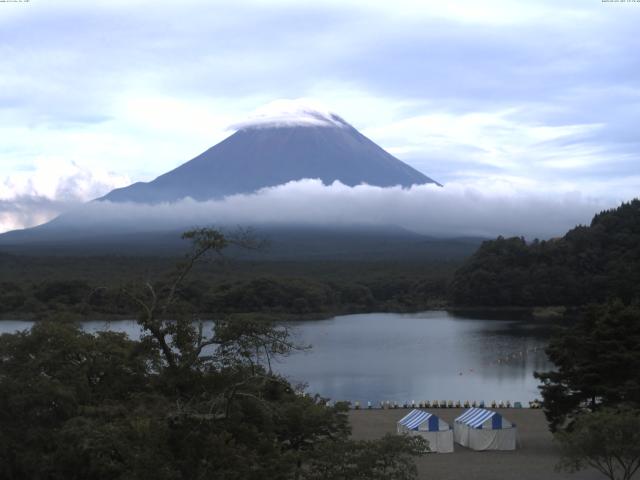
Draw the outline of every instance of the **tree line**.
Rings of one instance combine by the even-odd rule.
[[[450,293],[453,303],[460,305],[511,306],[586,305],[592,303],[602,303],[614,297],[628,303],[640,297],[640,200],[636,199],[615,209],[604,211],[596,215],[589,226],[578,226],[561,238],[542,241],[535,240],[529,243],[523,238],[499,238],[483,243],[476,253],[470,257],[456,273],[450,287]]]
[[[421,279],[396,277],[371,279],[367,281],[327,280],[299,277],[266,276],[211,282],[196,278],[182,284],[179,292],[179,305],[187,304],[193,308],[211,315],[237,313],[260,313],[294,315],[310,315],[361,312],[378,310],[395,311],[424,308],[445,303],[447,294],[447,279],[442,277]],[[127,316],[135,312],[136,305],[123,293],[127,283],[105,286],[78,279],[54,279],[36,283],[32,282],[19,283],[7,281],[0,283],[0,316],[45,316],[63,312],[85,317],[98,316]]]

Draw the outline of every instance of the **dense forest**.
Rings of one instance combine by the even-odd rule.
[[[195,267],[192,277],[180,289],[181,304],[209,315],[257,313],[267,314],[275,318],[324,316],[342,313],[388,310],[398,311],[424,309],[442,305],[446,302],[448,285],[459,262],[391,262],[383,261],[355,262],[336,261],[276,262],[232,261],[218,259],[213,266],[211,262]],[[64,257],[35,257],[4,255],[0,264],[0,316],[6,318],[41,318],[54,317],[62,312],[80,317],[127,317],[137,310],[123,292],[127,285],[161,277],[178,260],[173,257],[119,257],[113,256],[76,258]]]
[[[611,298],[618,298],[627,303],[640,297],[640,200],[636,199],[615,209],[604,211],[596,215],[589,226],[579,226],[571,230],[563,238],[528,243],[522,238],[500,238],[483,243],[476,253],[468,259],[456,273],[450,288],[451,299],[457,305],[517,306],[580,305],[603,302]]]

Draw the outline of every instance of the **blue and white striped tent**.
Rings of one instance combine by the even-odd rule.
[[[397,423],[397,431],[399,434],[420,435],[428,441],[430,451],[441,453],[449,453],[453,452],[453,431],[449,425],[438,417],[430,412],[415,409],[402,418]]]
[[[515,450],[517,433],[515,425],[503,417],[500,413],[482,408],[471,408],[458,417],[454,421],[454,435],[455,441],[463,446],[476,450]]]

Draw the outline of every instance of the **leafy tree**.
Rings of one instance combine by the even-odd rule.
[[[608,406],[628,405],[640,407],[640,320],[640,308],[633,306],[626,306],[618,301],[602,306],[595,306],[574,326],[562,330],[551,340],[546,352],[556,367],[554,371],[535,374],[542,382],[541,390],[544,401],[545,413],[553,431],[563,427],[583,411],[592,411]]]
[[[345,405],[326,406],[326,399],[304,395],[271,370],[271,359],[299,348],[290,341],[287,329],[256,320],[218,319],[209,330],[189,303],[182,300],[183,285],[196,264],[210,254],[218,255],[230,244],[253,247],[248,237],[226,237],[216,230],[202,229],[188,232],[183,236],[193,242],[193,250],[165,280],[124,288],[124,295],[140,307],[139,323],[144,332],[140,341],[132,341],[122,334],[104,332],[94,335],[83,332],[75,323],[61,321],[37,323],[29,332],[0,336],[0,479],[178,479],[213,478],[220,479],[365,478],[414,479],[416,470],[409,461],[412,453],[416,453],[415,440],[402,437],[366,443],[350,441]],[[310,477],[330,463],[337,476]]]
[[[34,294],[37,299],[43,302],[58,302],[67,305],[82,303],[90,292],[90,287],[86,282],[79,280],[58,280],[44,282],[37,287]]]
[[[611,480],[630,480],[640,468],[640,410],[616,410],[605,408],[593,413],[586,414],[577,419],[571,430],[555,434],[561,445],[562,457],[558,468],[572,472],[576,472],[588,467],[595,468]]]
[[[26,299],[22,289],[19,285],[9,282],[0,282],[0,313],[14,311],[23,305]]]
[[[65,478],[62,471],[71,474],[73,470],[60,469],[57,463],[57,451],[67,445],[59,442],[61,433],[80,417],[96,417],[102,425],[109,424],[109,419],[124,415],[130,399],[147,391],[150,378],[148,365],[154,362],[155,354],[141,345],[128,339],[122,334],[108,332],[92,335],[82,332],[74,324],[59,322],[39,322],[28,332],[0,336],[0,449],[0,478]],[[66,478],[77,478],[71,475]]]

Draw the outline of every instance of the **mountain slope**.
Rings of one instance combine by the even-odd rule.
[[[115,190],[100,199],[115,202],[126,201],[148,203],[168,202],[188,197],[198,200],[214,199],[237,193],[249,193],[265,187],[274,186],[305,178],[317,178],[328,184],[339,181],[346,185],[353,186],[363,183],[384,187],[398,185],[406,187],[416,184],[436,183],[431,179],[388,153],[337,116],[333,116],[335,122],[324,124],[272,124],[244,127],[223,141],[188,162],[148,183],[139,182],[127,187]]]

